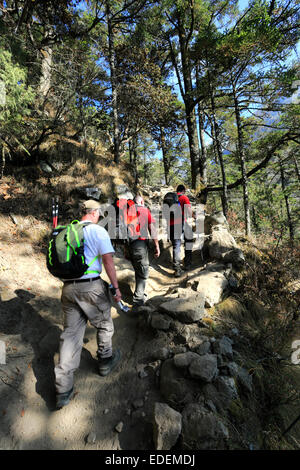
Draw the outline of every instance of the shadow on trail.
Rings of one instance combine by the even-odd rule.
[[[150,256],[150,266],[156,271],[167,278],[174,279],[174,270],[173,265],[172,258],[168,250],[164,250],[159,258],[154,258],[154,256]],[[191,268],[188,272],[183,273],[184,276],[199,269],[202,268],[207,260],[203,257],[202,250],[196,250],[193,252],[193,256]],[[166,270],[166,269],[172,270],[170,272]],[[183,263],[184,258],[183,256],[182,261]],[[198,273],[196,271],[195,275]]]
[[[44,319],[29,303],[36,296],[31,293],[22,289],[15,290],[17,296],[7,301],[0,301],[0,332],[9,335],[20,335],[23,341],[31,345],[34,355],[31,366],[36,379],[36,392],[41,396],[49,410],[52,411],[55,405],[54,374],[54,355],[58,350],[61,330],[48,320]],[[43,303],[43,298],[39,302]]]
[[[169,272],[163,268],[163,267],[159,261],[160,260],[151,260],[150,263],[150,267],[152,268],[160,274],[166,277],[170,278],[174,278],[174,274],[172,270],[172,272]],[[170,264],[170,266],[167,266],[171,268],[172,265]]]

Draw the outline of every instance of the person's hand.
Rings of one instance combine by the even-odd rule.
[[[160,255],[160,248],[158,247],[156,247],[154,255],[155,258],[158,258]]]
[[[119,289],[120,288],[116,289],[116,293],[113,297],[115,301],[116,302],[117,302],[121,301],[122,297],[121,293]]]

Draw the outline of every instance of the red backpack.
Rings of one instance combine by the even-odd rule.
[[[139,214],[138,208],[134,201],[130,199],[116,199],[114,205],[116,212],[116,226],[117,234],[116,238],[126,240],[130,243],[131,242],[136,240],[140,237],[140,233]]]

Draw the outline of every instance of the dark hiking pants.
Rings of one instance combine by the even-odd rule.
[[[171,225],[170,230],[170,240],[172,244],[173,250],[173,266],[175,270],[180,268],[181,258],[180,250],[181,246],[181,237],[177,232],[179,231]],[[192,229],[190,225],[186,224],[185,223],[183,232],[184,236],[184,245],[185,251],[184,266],[190,266],[192,262],[193,235]]]
[[[130,257],[135,273],[135,291],[133,297],[133,305],[142,305],[145,300],[145,293],[146,281],[149,275],[149,265],[148,246],[146,240],[137,240],[130,243],[129,248]]]

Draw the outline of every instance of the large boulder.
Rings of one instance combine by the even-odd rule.
[[[155,403],[154,410],[153,429],[154,441],[156,450],[170,450],[176,443],[181,432],[182,426],[182,418],[181,414],[166,404],[164,403]]]
[[[246,369],[240,366],[234,362],[229,362],[226,367],[228,371],[230,376],[235,378],[245,393],[252,393],[253,391],[253,381],[252,377]]]
[[[210,382],[216,377],[218,373],[217,356],[213,354],[206,354],[202,355],[197,355],[191,362],[189,366],[189,372],[192,377],[196,379],[199,379],[205,382]]]
[[[185,342],[189,348],[198,354],[202,355],[211,352],[211,346],[209,338],[203,334],[203,329],[199,328],[199,324],[192,324],[188,325],[183,325],[188,328],[188,336]]]
[[[228,359],[232,359],[233,357],[232,340],[226,336],[224,336],[220,339],[217,339],[212,345],[214,353],[220,355],[227,357]]]
[[[154,313],[151,318],[151,325],[153,329],[161,330],[165,331],[169,330],[171,323],[171,319],[168,317],[166,317],[158,313]]]
[[[227,428],[221,418],[217,415],[207,410],[203,406],[196,403],[191,403],[185,407],[182,413],[182,435],[183,447],[189,449],[197,449],[201,450],[210,449],[224,449],[224,440],[230,436]]]
[[[230,263],[239,268],[243,266],[245,262],[245,259],[242,251],[238,246],[235,240],[229,231],[229,226],[227,220],[222,212],[218,212],[207,216],[205,218],[204,228],[205,234],[209,236],[205,243],[205,250],[211,259],[217,260],[221,260],[226,263]]]
[[[115,189],[115,192],[118,197],[121,198],[133,199],[133,195],[128,186],[124,184],[119,184],[121,185],[117,185]]]
[[[173,359],[168,359],[163,362],[161,367],[160,374],[160,390],[161,394],[166,401],[170,405],[186,404],[193,401],[194,397],[198,395],[200,391],[200,387],[197,382],[184,376],[183,371],[175,366]]]
[[[206,354],[211,353],[211,343],[208,337],[204,336],[198,336],[197,341],[198,342],[194,341],[194,345],[196,342],[196,350],[197,354],[202,355]],[[191,343],[193,346],[193,342],[194,338],[193,336]]]
[[[214,382],[205,385],[202,390],[205,398],[207,402],[212,402],[218,411],[219,413],[223,414],[230,406],[233,400],[235,400],[238,398],[238,394],[236,386],[235,381],[232,377],[224,376],[218,376]]]
[[[198,293],[188,298],[176,298],[172,300],[166,302],[160,305],[159,309],[163,312],[182,322],[191,323],[196,322],[200,320],[205,316],[204,301],[204,297],[202,293]]]
[[[220,225],[228,228],[229,226],[227,220],[222,211],[217,211],[219,212],[215,212],[212,214],[206,214],[204,222],[204,226],[205,234],[207,235],[212,233],[212,229],[216,226],[220,226]]]
[[[212,228],[211,236],[208,244],[209,254],[210,258],[218,260],[222,259],[222,255],[229,251],[234,249],[238,249],[238,246],[232,235],[229,232],[227,227],[221,225],[217,225]]]
[[[237,248],[235,248],[222,254],[221,257],[224,263],[229,263],[236,267],[236,268],[240,268],[244,266],[245,262],[245,258],[243,253],[241,249]]]
[[[196,288],[198,293],[204,295],[204,303],[205,307],[209,308],[221,302],[223,293],[228,285],[228,281],[223,272],[214,271],[208,270],[203,270],[195,277],[190,280]]]
[[[232,400],[234,400],[238,398],[238,394],[236,386],[235,381],[232,377],[224,376],[220,376],[216,378],[215,383],[217,389],[219,393],[222,397],[224,401],[224,406],[226,407],[230,404]]]
[[[193,360],[194,360],[198,359],[199,355],[196,353],[190,351],[186,351],[188,352],[176,354],[173,359],[174,361],[175,366],[179,368],[188,368]]]

